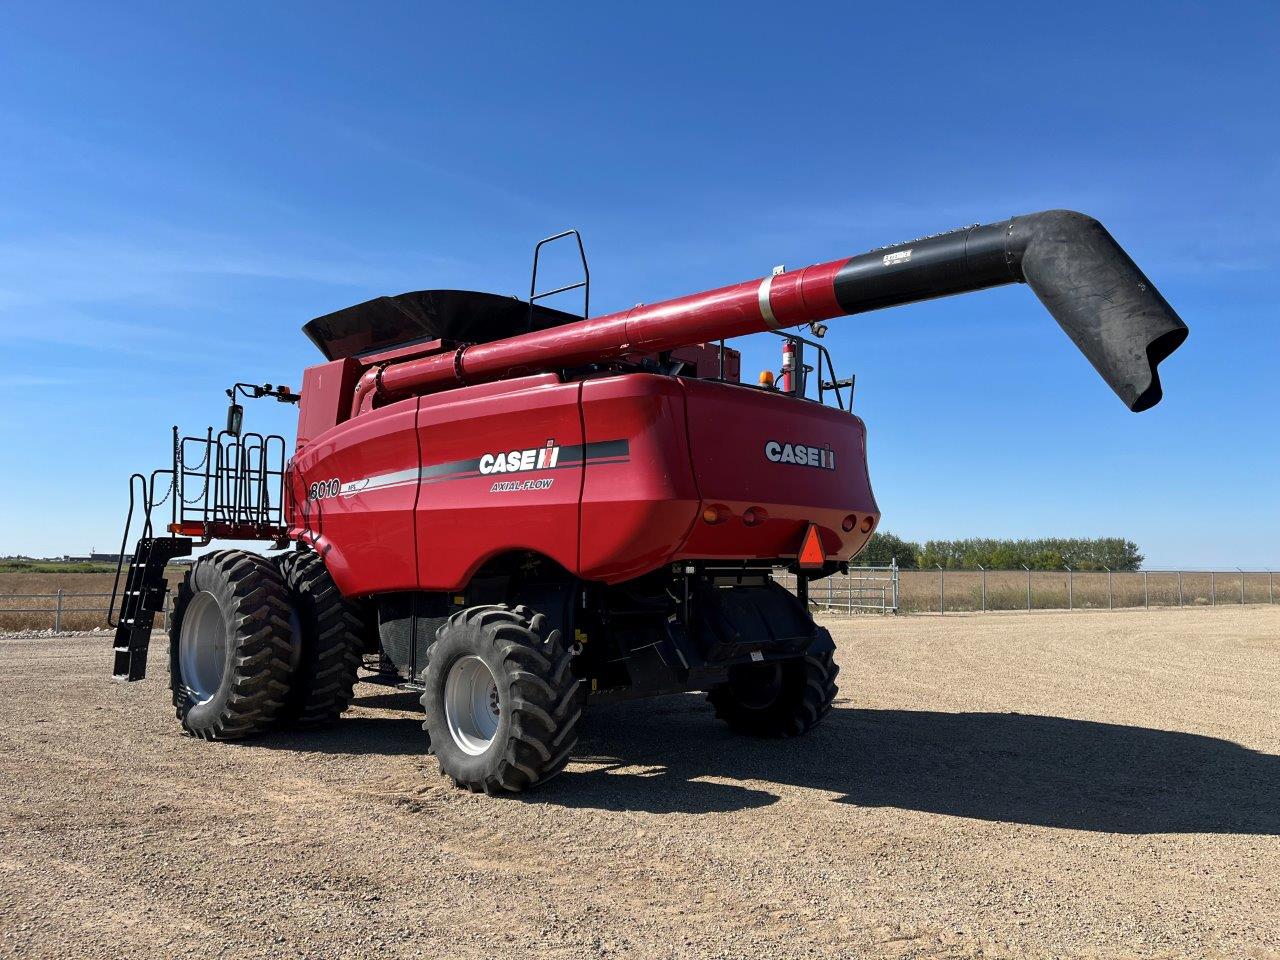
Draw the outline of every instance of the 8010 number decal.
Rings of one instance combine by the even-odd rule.
[[[307,498],[311,500],[319,500],[334,497],[338,495],[341,489],[341,482],[336,478],[312,483],[308,488]]]

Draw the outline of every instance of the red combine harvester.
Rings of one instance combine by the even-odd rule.
[[[326,359],[304,372],[300,396],[283,387],[235,384],[226,429],[196,437],[174,435],[172,468],[132,477],[128,530],[137,506],[144,518],[115,619],[115,676],[129,681],[143,678],[154,615],[165,603],[165,563],[215,539],[274,541],[278,556],[225,549],[200,556],[179,588],[169,629],[172,698],[185,730],[208,739],[231,739],[336,718],[347,706],[357,674],[421,691],[430,749],[457,786],[490,792],[519,791],[547,780],[567,763],[584,705],[593,700],[706,690],[719,718],[748,735],[803,734],[826,715],[836,691],[832,639],[809,615],[807,585],[838,570],[862,549],[880,519],[867,474],[864,424],[850,412],[853,380],[839,380],[822,345],[785,330],[807,324],[819,339],[829,318],[1015,282],[1026,282],[1131,411],[1145,410],[1162,397],[1156,367],[1184,341],[1187,327],[1100,223],[1079,213],[1052,211],[964,229],[607,316],[590,317],[588,264],[573,230],[582,261],[583,281],[537,294],[538,244],[529,300],[443,289],[379,298],[311,321],[303,328]],[[243,432],[240,395],[300,403],[296,446],[288,459],[283,438]],[[760,385],[739,383],[739,356],[724,339],[771,330],[784,338],[782,375],[762,374]],[[548,309],[538,301],[577,288],[584,293],[582,317]],[[152,518],[169,501],[166,535],[153,535]],[[780,568],[796,575],[798,597],[773,579]]]

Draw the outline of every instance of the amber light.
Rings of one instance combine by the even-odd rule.
[[[702,514],[702,519],[709,524],[715,524],[721,521],[723,517],[721,512],[716,506],[710,506],[705,508]]]
[[[874,524],[874,521],[872,517],[868,516],[863,521],[861,527],[862,533],[870,532]]]
[[[857,524],[857,518],[856,514],[847,515],[842,522],[842,529],[846,532],[852,532]]]

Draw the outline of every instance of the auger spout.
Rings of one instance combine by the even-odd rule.
[[[802,324],[1018,282],[1027,284],[1129,409],[1138,413],[1156,404],[1162,396],[1157,366],[1185,340],[1189,329],[1099,221],[1074,211],[1052,210],[971,227],[871,251],[860,255],[496,341],[458,348],[448,353],[383,366],[367,373],[357,390],[355,410],[368,392],[388,397],[419,393],[652,352]]]

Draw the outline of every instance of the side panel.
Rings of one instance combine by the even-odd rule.
[[[291,477],[290,536],[312,543],[324,556],[330,573],[344,596],[355,596],[383,591],[413,589],[417,583],[415,536],[413,512],[418,493],[419,456],[416,432],[417,397],[391,405],[342,424],[320,435],[295,456]]]
[[[461,588],[486,559],[512,550],[532,550],[545,555],[572,572],[578,565],[578,505],[582,481],[582,429],[578,383],[560,384],[553,375],[464,388],[422,398],[419,416],[422,479],[415,520],[418,538],[419,587],[430,591]]]
[[[616,455],[592,457],[586,464],[582,501],[581,574],[584,578],[614,583],[651,571],[669,560],[675,547],[686,538],[699,511],[699,492],[690,464],[685,419],[685,381],[639,373],[583,383],[582,406],[587,450]]]

